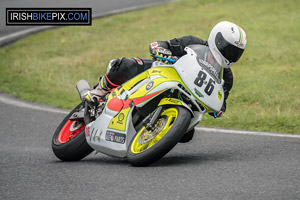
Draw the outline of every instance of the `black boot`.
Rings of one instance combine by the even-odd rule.
[[[191,140],[192,140],[195,130],[194,127],[193,129],[183,135],[183,136],[179,142],[180,143],[186,143],[190,141]]]

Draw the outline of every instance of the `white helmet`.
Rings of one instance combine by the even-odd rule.
[[[216,59],[224,68],[228,68],[230,67],[237,62],[243,53],[246,46],[246,44],[247,40],[245,31],[241,28],[235,24],[227,21],[222,21],[215,25],[210,34],[208,40],[208,45],[211,51]]]

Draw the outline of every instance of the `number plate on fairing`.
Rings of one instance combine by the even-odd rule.
[[[184,83],[189,89],[193,93],[194,97],[204,104],[209,110],[218,111],[220,110],[223,104],[224,98],[224,92],[221,80],[216,77],[215,71],[208,69],[212,67],[210,64],[207,67],[200,65],[200,61],[198,61],[199,57],[199,53],[197,54],[192,48],[187,48],[187,54],[177,61],[174,65],[177,71]],[[205,53],[209,54],[209,48],[204,46],[203,46],[201,54],[205,55]]]

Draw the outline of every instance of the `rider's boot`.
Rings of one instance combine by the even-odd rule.
[[[100,79],[100,81],[93,87],[95,88],[91,90],[84,93],[81,97],[82,101],[84,101],[96,103],[101,99],[108,93],[113,89],[108,86],[108,82],[106,76],[105,76]]]
[[[191,141],[194,135],[195,130],[193,127],[193,129],[183,135],[183,136],[179,142],[180,143],[186,143],[190,141],[190,139]]]

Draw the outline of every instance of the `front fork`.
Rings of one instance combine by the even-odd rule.
[[[164,107],[160,106],[159,106],[150,118],[150,121],[149,122],[145,124],[145,128],[149,131],[153,131],[155,129],[154,126],[156,122],[160,116],[161,112],[162,112],[162,108]]]

